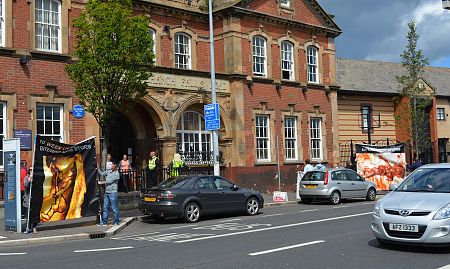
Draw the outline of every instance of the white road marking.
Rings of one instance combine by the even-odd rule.
[[[188,242],[204,240],[218,238],[231,236],[243,234],[252,233],[270,230],[280,229],[299,226],[310,224],[325,222],[330,221],[350,218],[367,215],[372,214],[372,212],[364,212],[366,213],[362,213],[342,216],[330,218],[316,220],[298,223],[294,223],[285,225],[270,227],[263,228],[252,230],[237,232],[225,234],[216,235],[204,237],[190,239],[178,241],[175,241],[175,243],[184,243]]]
[[[245,230],[249,230],[258,226],[266,226],[268,227],[272,225],[270,224],[250,224],[230,223],[219,223],[221,224],[217,224],[199,227],[193,228],[194,230],[198,230],[203,229],[215,231],[220,230],[238,231]]]
[[[135,248],[131,246],[128,246],[124,247],[108,248],[99,249],[95,249],[81,250],[76,250],[73,252],[77,253],[94,252],[108,251],[117,250],[131,249]]]
[[[2,239],[6,239],[8,237],[0,236],[0,241]]]
[[[279,216],[284,215],[280,213],[277,214],[265,215],[261,216],[264,218],[266,217]]]
[[[227,220],[219,221],[221,223],[235,221],[243,220],[241,218],[237,218],[235,219],[231,219]]]
[[[320,209],[309,209],[311,210],[307,210],[299,211],[299,213],[310,212],[317,211]]]
[[[148,235],[139,235],[132,237],[129,236],[127,237],[112,238],[112,239],[119,240],[125,240],[142,241],[155,242],[153,241],[160,242],[171,242],[175,240],[189,239],[197,237],[201,237],[214,235],[215,234],[207,233],[202,234],[180,233],[172,233],[160,234],[159,232],[155,232],[155,233]]]
[[[340,206],[334,206],[331,208],[342,208],[351,207],[348,205],[344,205]]]
[[[450,269],[450,264],[439,268],[436,269]]]
[[[198,225],[196,224],[192,224],[190,225],[179,226],[173,227],[170,229],[176,229],[183,228],[194,227]]]
[[[25,255],[28,253],[0,253],[0,256],[8,256],[21,255]]]
[[[324,240],[317,240],[319,241],[314,241],[300,244],[294,245],[278,248],[268,250],[252,253],[248,254],[251,256],[254,256],[266,254],[270,253],[277,252],[290,249],[302,247],[310,245],[312,245],[325,242]]]
[[[111,238],[111,239],[115,239],[117,240],[124,239],[134,237],[140,236],[147,235],[157,234],[159,232],[152,232],[148,233],[138,234],[129,235],[118,237]]]

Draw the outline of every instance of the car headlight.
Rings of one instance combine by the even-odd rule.
[[[433,218],[433,220],[439,220],[446,219],[450,218],[450,204],[448,204],[444,206],[437,211]]]
[[[377,201],[375,205],[374,204],[373,215],[379,217],[380,215],[380,201]]]

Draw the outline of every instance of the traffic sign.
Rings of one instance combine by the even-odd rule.
[[[210,104],[204,105],[205,126],[205,129],[209,131],[216,130],[220,129],[220,121],[219,104],[217,103],[212,103],[214,104]]]

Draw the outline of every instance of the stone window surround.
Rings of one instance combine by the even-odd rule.
[[[14,111],[17,110],[17,98],[16,93],[11,94],[1,93],[0,96],[0,101],[4,103],[6,106],[5,120],[6,122],[5,137],[3,138],[8,139],[13,138],[13,130],[14,130],[16,126],[14,116]]]
[[[3,14],[4,21],[3,22],[4,26],[3,31],[4,31],[3,36],[4,37],[3,44],[0,44],[0,47],[8,48],[12,48],[13,46],[13,34],[12,36],[13,28],[13,17],[12,0],[2,0],[2,5],[4,13]]]
[[[323,56],[324,50],[323,46],[322,46],[313,39],[304,43],[303,48],[303,49],[305,53],[305,61],[303,70],[307,76],[306,77],[306,83],[310,84],[319,85],[323,82]],[[307,53],[307,49],[310,45],[311,46],[315,47],[318,51],[318,80],[316,83],[310,82],[308,82],[308,62],[307,57],[308,57]]]
[[[271,62],[272,60],[271,50],[273,41],[269,34],[265,33],[262,27],[257,30],[253,31],[248,34],[248,39],[250,47],[251,52],[249,56],[249,61],[251,68],[250,67],[251,76],[257,78],[268,78],[268,79],[272,78]],[[266,68],[267,68],[265,77],[261,77],[255,76],[253,74],[253,37],[255,36],[262,36],[266,41]]]
[[[162,31],[162,27],[158,25],[153,23],[149,23],[148,25],[150,29],[152,29],[155,33],[154,48],[155,46],[155,57],[154,61],[155,65],[160,66],[161,66],[161,60],[163,56],[162,54],[163,54],[161,47]]]
[[[174,56],[175,52],[175,48],[174,35],[177,33],[182,33],[187,35],[190,37],[191,47],[191,69],[189,70],[196,70],[197,66],[197,49],[196,47],[198,40],[197,34],[192,31],[187,27],[185,22],[181,26],[177,27],[171,28],[169,38],[170,36],[171,43],[171,47],[172,51],[170,55],[170,59],[172,63],[172,67],[175,68],[175,58]]]
[[[30,22],[31,20],[30,27],[30,46],[32,51],[43,53],[68,54],[69,50],[69,17],[68,13],[71,8],[71,0],[63,0],[65,1],[58,0],[62,3],[60,8],[61,10],[60,19],[61,17],[60,25],[61,29],[60,30],[60,42],[61,46],[59,51],[50,51],[37,49],[35,43],[35,1],[37,0],[32,0],[30,4]]]
[[[319,160],[315,159],[311,159],[311,142],[310,123],[310,119],[313,118],[321,118],[321,128],[322,136],[322,157],[320,161],[323,162],[327,162],[327,143],[326,136],[327,138],[326,132],[327,134],[326,125],[326,114],[319,111],[319,109],[316,109],[316,112],[310,112],[307,114],[308,120],[307,124],[308,128],[308,136],[309,150],[308,157],[312,162],[317,161]]]
[[[288,35],[283,36],[278,39],[278,44],[280,56],[279,59],[280,72],[281,72],[281,46],[282,42],[286,41],[292,43],[293,47],[293,51],[294,71],[294,80],[283,80],[282,77],[282,73],[280,73],[280,78],[283,81],[296,82],[300,81],[300,77],[299,52],[300,47],[299,42],[298,42],[290,36],[290,33],[286,34]]]
[[[33,135],[37,135],[36,110],[37,104],[49,104],[62,105],[63,110],[62,117],[63,132],[62,136],[63,138],[62,143],[70,144],[70,127],[71,127],[69,115],[70,111],[72,108],[72,98],[69,96],[60,96],[56,93],[56,89],[47,86],[48,94],[29,94],[28,99],[28,109],[31,114],[31,127]]]
[[[252,125],[254,145],[253,153],[255,157],[254,162],[255,165],[268,164],[272,164],[276,163],[276,150],[275,143],[276,145],[275,126],[275,111],[271,109],[266,109],[265,106],[261,109],[254,109],[252,112]],[[269,145],[269,150],[270,160],[256,160],[256,145],[257,147],[256,138],[256,115],[267,115],[269,118],[269,140],[270,144]]]
[[[282,116],[282,121],[283,129],[282,133],[283,141],[283,154],[284,162],[287,163],[298,163],[303,162],[302,158],[303,158],[302,136],[302,130],[301,126],[302,120],[302,113],[299,111],[290,110],[292,111],[283,111],[281,112]],[[295,160],[286,160],[285,151],[285,142],[284,144],[285,138],[284,125],[285,117],[294,117],[296,118],[296,122],[297,148],[297,159]]]

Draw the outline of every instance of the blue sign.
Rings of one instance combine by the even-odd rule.
[[[32,148],[32,132],[31,130],[23,129],[17,129],[15,130],[14,131],[14,138],[19,138],[20,140],[20,150],[31,150]]]
[[[215,104],[210,104],[204,105],[205,128],[205,129],[209,131],[216,130],[220,129],[220,121],[219,104],[217,103],[213,103]]]
[[[73,114],[75,118],[79,119],[84,117],[85,113],[84,107],[81,105],[75,105],[73,108]]]
[[[20,145],[19,139],[3,140],[3,162],[5,174],[4,191],[4,221],[5,229],[21,232],[21,203],[20,180],[20,172],[19,168],[20,162],[20,153],[19,149]]]

